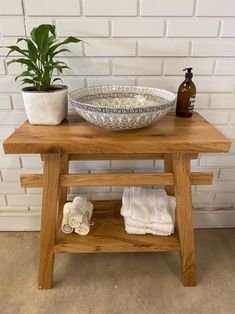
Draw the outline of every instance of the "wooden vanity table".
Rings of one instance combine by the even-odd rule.
[[[191,118],[178,118],[171,112],[156,124],[143,129],[116,132],[97,127],[85,121],[77,115],[70,115],[60,126],[44,126],[30,125],[27,121],[14,132],[4,143],[5,154],[41,154],[44,163],[43,174],[26,174],[21,176],[21,183],[23,187],[43,187],[43,195],[41,225],[39,276],[39,289],[48,289],[52,287],[54,258],[55,254],[64,252],[71,253],[136,252],[179,251],[180,255],[182,281],[185,286],[196,286],[194,247],[194,235],[192,217],[192,206],[191,185],[212,184],[213,175],[209,172],[190,172],[190,159],[197,159],[198,153],[229,152],[230,142],[224,136],[196,112]],[[130,235],[125,232],[122,218],[119,213],[121,201],[96,201],[93,219],[94,223],[88,236],[80,236],[76,234],[64,235],[60,229],[63,207],[67,199],[67,188],[74,186],[107,186],[129,185],[165,185],[168,194],[175,195],[177,204],[176,213],[176,231],[174,235],[167,237],[148,235]],[[68,174],[68,165],[70,160],[116,160],[140,159],[163,159],[165,172],[155,173],[123,173]]]

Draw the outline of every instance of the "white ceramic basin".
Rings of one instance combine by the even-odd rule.
[[[83,118],[92,123],[101,127],[117,130],[141,128],[156,122],[165,115],[171,109],[174,104],[176,97],[173,93],[165,90],[155,88],[132,86],[94,86],[96,87],[83,88],[72,91],[69,95],[69,98],[75,109]]]

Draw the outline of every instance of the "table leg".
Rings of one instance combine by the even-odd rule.
[[[164,171],[168,173],[172,173],[173,171],[173,165],[172,158],[172,154],[171,154],[167,153],[169,154],[164,154]],[[166,185],[168,186],[165,186],[166,193],[169,195],[175,195],[174,185],[172,186]]]
[[[67,187],[60,187],[59,190],[59,202],[57,218],[57,227],[59,228],[61,225],[63,214],[63,209],[64,205],[67,201]],[[68,154],[62,154],[61,157],[61,161],[60,174],[68,174],[69,162],[69,158]]]
[[[180,249],[181,265],[182,281],[185,286],[195,286],[196,284],[195,264],[194,241],[194,234],[192,216],[192,202],[191,181],[190,160],[188,155],[184,153],[178,153],[172,155],[173,159],[173,164],[175,179],[175,185],[176,209],[176,221],[178,232],[181,250]]]
[[[39,289],[50,289],[52,286],[53,275],[54,261],[54,246],[56,226],[56,216],[58,199],[59,183],[59,179],[61,162],[60,153],[54,153],[52,154],[46,154],[44,160],[43,183],[43,194],[42,205],[41,222],[40,245],[40,251],[39,274],[39,280],[38,285]]]

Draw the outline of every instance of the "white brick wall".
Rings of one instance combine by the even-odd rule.
[[[224,168],[226,169],[221,169],[220,174],[220,179],[223,180],[233,180],[235,175],[235,168],[227,168],[229,169]]]
[[[102,84],[114,84],[143,85],[166,88],[176,93],[183,78],[183,67],[194,66],[194,78],[197,88],[196,109],[222,132],[233,140],[230,154],[220,154],[201,155],[198,161],[192,161],[194,171],[214,171],[214,182],[212,186],[193,187],[193,196],[194,206],[199,209],[231,208],[235,206],[235,0],[76,0],[0,0],[0,46],[14,44],[19,36],[28,35],[33,27],[42,23],[53,23],[57,28],[57,35],[62,38],[71,35],[83,38],[89,44],[70,45],[71,54],[62,54],[63,61],[67,62],[71,69],[65,72],[64,83],[69,85],[70,90],[80,87]],[[1,144],[0,146],[0,211],[19,212],[33,215],[40,209],[41,201],[40,189],[21,189],[19,182],[20,172],[42,172],[40,156],[20,155],[4,155]],[[7,50],[0,48],[0,143],[26,118],[22,99],[18,85],[14,80],[14,74],[20,72],[20,67],[12,65],[7,69],[5,57]],[[145,161],[90,161],[72,162],[70,166],[71,172],[137,172],[162,170],[162,162]],[[82,188],[81,193],[92,195],[92,199],[114,199],[121,196],[122,187],[103,187],[99,188]],[[70,199],[77,193],[79,189],[70,189]]]
[[[135,16],[137,13],[137,0],[105,0],[85,0],[83,1],[84,5],[84,15],[89,16]]]
[[[207,110],[200,110],[199,112],[209,121],[214,124],[227,124],[229,119],[230,113],[229,111],[225,111],[217,110],[219,111]]]
[[[102,58],[91,58],[87,59],[83,58],[66,58],[62,60],[67,63],[67,64],[70,68],[65,73],[65,74],[70,75],[109,75],[110,73],[110,60]]]
[[[0,34],[2,36],[23,36],[25,35],[25,31],[24,22],[23,18],[18,18],[20,17],[15,18],[15,17],[10,18],[4,17],[5,18],[0,18],[0,23],[1,27]]]
[[[9,96],[1,95],[0,96],[1,109],[11,109],[11,103],[10,98]]]
[[[230,39],[223,39],[219,38],[217,39],[210,39],[212,40],[204,39],[199,39],[201,40],[196,39],[192,41],[192,56],[198,57],[199,56],[208,56],[215,57],[213,56],[220,57],[233,57],[235,54],[235,44],[234,40]]]
[[[101,57],[110,56],[135,56],[136,54],[136,40],[132,39],[92,39],[90,40],[89,41],[89,45],[86,46],[86,55],[89,56],[103,56]]]
[[[22,13],[22,1],[20,0],[9,0],[5,1],[1,0],[0,3],[0,9],[1,15],[21,15]]]
[[[26,13],[30,16],[76,16],[80,15],[80,6],[79,1],[75,0],[65,0],[67,1],[61,0],[39,0],[41,1],[35,0],[25,0],[26,5],[25,8]]]
[[[113,59],[112,64],[113,62],[113,74],[116,75],[160,75],[162,70],[162,61],[161,59],[151,58],[145,59],[147,58],[122,58],[120,59],[116,58],[118,59]]]
[[[218,75],[235,75],[235,59],[219,59],[221,60],[217,60],[216,65],[216,69],[215,74]]]
[[[218,0],[199,0],[198,2],[198,6],[197,15],[200,16],[212,16],[210,17],[217,16],[235,16],[235,4],[234,0],[222,0],[224,1]]]
[[[53,18],[47,17],[36,17],[30,18],[32,17],[25,16],[25,21],[26,31],[27,35],[29,35],[32,29],[37,26],[41,24],[53,24],[54,21]]]
[[[235,112],[232,112],[230,122],[231,124],[235,124]]]
[[[164,73],[166,75],[182,75],[182,69],[189,66],[187,65],[190,63],[192,67],[197,69],[197,75],[210,75],[213,73],[214,63],[215,62],[213,58],[190,58],[186,57],[188,58],[166,58],[165,60]]]
[[[108,37],[109,35],[109,25],[108,20],[87,20],[73,19],[69,18],[71,19],[58,19],[57,22],[57,32],[58,36],[70,36],[89,37]]]
[[[4,59],[2,58],[0,58],[0,74],[5,74],[5,72]]]
[[[140,3],[140,7],[141,15],[144,16],[191,16],[193,13],[194,1],[192,0],[173,0],[175,1],[169,0],[142,0]]]
[[[130,20],[126,19],[122,19],[118,20],[113,20],[113,34],[112,32],[113,37],[162,37],[164,33],[164,20],[148,19],[134,19]]]
[[[167,36],[170,37],[215,37],[218,35],[219,31],[219,21],[218,19],[214,19],[194,18],[196,19],[190,18],[175,18],[168,21],[168,27]]]
[[[162,39],[140,39],[139,44],[139,55],[142,56],[157,56],[161,57],[168,56],[188,56],[189,52],[190,41],[188,40],[176,39],[169,39],[166,38]]]
[[[27,169],[30,168],[28,169],[37,168],[41,168],[42,164],[42,162],[39,155],[34,156],[30,155],[22,155],[21,157],[22,167]]]
[[[5,206],[6,204],[6,200],[4,195],[0,195],[0,204],[1,206]]]
[[[223,37],[234,37],[235,35],[235,20],[233,19],[225,19],[227,20],[223,21],[222,34]]]
[[[232,139],[235,139],[235,126],[230,125],[226,126],[219,126],[218,124],[218,129],[226,136]]]
[[[219,108],[223,109],[224,108],[234,109],[235,107],[235,94],[231,94],[233,93],[229,94],[215,94],[211,96],[211,108],[215,108],[213,109]]]

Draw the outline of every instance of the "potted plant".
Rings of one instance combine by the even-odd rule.
[[[16,43],[25,42],[27,47],[24,49],[19,47],[19,45],[7,46],[10,50],[7,56],[16,52],[21,55],[19,58],[13,59],[6,64],[18,63],[24,66],[24,70],[21,74],[17,76],[15,80],[21,79],[22,83],[28,85],[22,89],[22,92],[26,111],[30,124],[58,125],[67,115],[67,110],[68,102],[67,98],[68,90],[67,86],[63,85],[55,85],[55,81],[63,81],[58,77],[54,77],[55,72],[62,74],[64,69],[69,68],[66,64],[56,58],[59,53],[70,50],[62,47],[65,45],[72,43],[77,43],[81,41],[80,39],[73,37],[69,37],[60,42],[56,40],[55,26],[47,24],[42,24],[32,30],[30,34],[32,38],[19,38]]]

